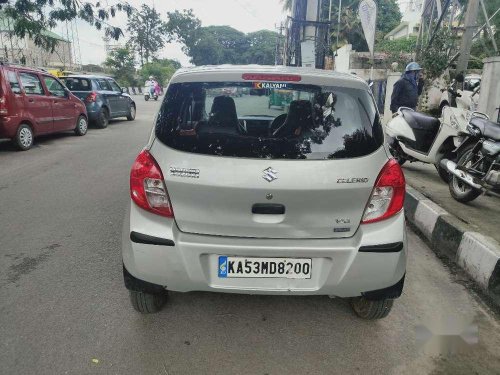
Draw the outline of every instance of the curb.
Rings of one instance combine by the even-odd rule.
[[[470,231],[466,225],[453,215],[449,213],[413,188],[406,186],[405,209],[407,220],[415,226],[424,236],[428,241],[432,250],[439,255],[443,255],[463,269],[481,289],[489,295],[496,304],[500,306],[500,244],[490,237],[485,236],[477,232]]]

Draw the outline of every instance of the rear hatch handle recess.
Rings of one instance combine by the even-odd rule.
[[[256,203],[252,207],[252,214],[269,215],[284,215],[285,213],[285,206],[281,204]]]

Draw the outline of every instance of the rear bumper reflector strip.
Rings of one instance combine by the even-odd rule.
[[[167,239],[151,236],[136,232],[132,231],[130,234],[130,240],[135,243],[154,245],[167,246],[175,246],[175,244],[173,240]]]
[[[377,245],[363,246],[359,248],[359,252],[366,252],[387,253],[391,253],[400,252],[403,248],[403,242],[396,242],[398,243],[385,244]]]

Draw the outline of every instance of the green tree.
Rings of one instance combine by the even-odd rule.
[[[167,84],[170,79],[177,69],[181,68],[181,64],[176,60],[164,59],[155,59],[150,63],[146,63],[138,72],[141,82],[145,82],[150,76],[154,76],[160,84],[164,85]]]
[[[363,32],[360,19],[358,13],[359,5],[362,0],[346,0],[342,1],[339,41],[341,46],[345,44],[352,44],[354,50],[359,51],[368,51],[368,47]],[[400,23],[402,16],[396,0],[375,0],[377,7],[376,34],[376,44],[383,40],[383,37]],[[338,26],[337,22],[338,8],[338,3],[332,5],[332,18],[335,22],[333,23],[331,32],[332,36],[332,41],[336,39]],[[328,15],[329,0],[323,0],[322,5]]]
[[[246,35],[248,48],[243,57],[245,62],[249,64],[274,65],[275,61],[276,45],[276,41],[278,37],[278,33],[268,30],[260,30]]]
[[[59,41],[45,31],[54,28],[60,23],[77,19],[81,19],[92,25],[98,30],[104,30],[106,35],[115,39],[119,39],[123,34],[122,30],[109,24],[108,20],[116,15],[117,12],[124,11],[129,17],[132,12],[131,6],[126,3],[120,3],[110,6],[78,0],[14,0],[3,6],[3,10],[7,16],[13,19],[14,34],[21,39],[28,35],[33,40],[36,45],[44,48],[53,51]]]
[[[277,34],[271,31],[263,30],[252,33],[245,34],[229,26],[214,26],[202,27],[199,19],[193,14],[192,10],[182,10],[168,13],[169,20],[166,25],[166,30],[169,35],[169,40],[176,40],[183,44],[183,51],[191,58],[191,62],[196,65],[231,64],[248,64],[252,63],[267,64],[274,64],[274,52]]]
[[[133,12],[127,23],[127,29],[131,36],[129,40],[129,44],[134,51],[139,55],[141,67],[146,63],[149,63],[152,58],[156,57],[158,52],[164,47],[166,34],[165,24],[162,20],[159,12],[145,4],[143,4],[140,11]]]
[[[103,64],[111,70],[111,72],[120,85],[125,86],[131,86],[136,85],[137,81],[135,77],[135,62],[134,53],[128,48],[120,48],[111,52],[109,56]]]
[[[383,52],[387,54],[387,60],[388,64],[393,62],[397,62],[399,66],[399,69],[403,69],[412,59],[412,55],[415,51],[417,42],[417,38],[415,36],[411,36],[408,38],[402,38],[393,40],[389,40],[385,39],[379,42],[376,46],[376,52]]]

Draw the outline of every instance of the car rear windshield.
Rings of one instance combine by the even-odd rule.
[[[71,91],[92,91],[92,85],[90,80],[86,78],[80,78],[70,77],[65,79],[65,84],[67,88]]]
[[[207,83],[195,82],[171,84],[158,116],[155,131],[157,138],[168,146],[181,151],[200,154],[237,157],[273,159],[335,159],[359,157],[371,154],[383,144],[382,128],[371,95],[366,90],[338,87],[283,83],[255,82],[213,82]]]

